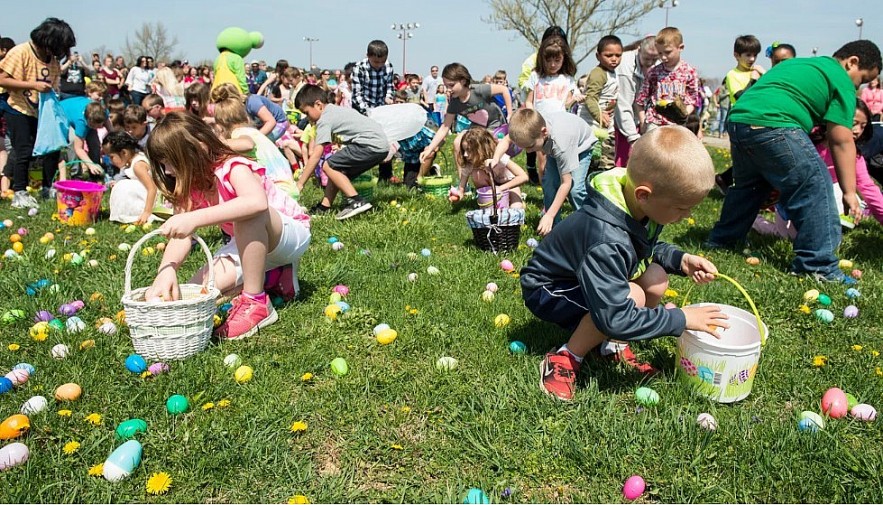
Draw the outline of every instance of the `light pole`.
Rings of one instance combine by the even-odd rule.
[[[667,2],[666,0],[660,0],[658,5],[661,8],[665,9],[665,27],[669,27],[669,10],[678,6],[680,1],[676,0],[671,0]]]
[[[812,53],[814,57],[817,56],[819,49],[818,47],[813,47],[812,49]]]
[[[858,39],[861,40],[862,38],[863,18],[856,18],[855,23],[858,28],[859,32]]]
[[[399,32],[397,38],[401,39],[403,43],[402,75],[403,77],[406,73],[406,46],[407,40],[413,37],[413,33],[410,31],[421,27],[418,22],[408,23],[392,24],[391,29]]]
[[[318,42],[319,38],[304,37],[303,39],[304,41],[309,43],[309,55],[310,69],[312,69],[313,63],[313,55],[312,50],[313,46],[313,42]]]

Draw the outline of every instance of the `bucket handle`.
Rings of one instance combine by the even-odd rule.
[[[759,312],[752,298],[742,286],[733,278],[719,272],[713,275],[717,278],[721,278],[731,283],[746,299],[756,319],[761,338],[761,345],[765,347],[767,336]],[[682,307],[687,305],[689,302],[689,297],[696,284],[692,284],[684,296]]]
[[[127,297],[132,291],[131,285],[132,269],[135,256],[145,242],[150,239],[162,233],[162,229],[156,229],[144,235],[132,246],[127,259],[125,270],[125,289],[124,293]],[[194,233],[192,236],[199,244],[203,252],[208,259],[208,274],[206,287],[210,292],[214,287],[214,279],[215,281],[213,259],[210,249],[200,236]]]

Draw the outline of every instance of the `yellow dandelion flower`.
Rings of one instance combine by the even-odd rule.
[[[390,447],[395,450],[403,450],[403,446],[402,446],[398,444],[391,444],[391,446]]]
[[[851,348],[852,350],[858,352],[862,351],[863,347],[863,346],[856,344],[854,345],[852,345]]]
[[[411,412],[413,410],[408,406],[403,406],[402,408],[401,406],[401,411],[406,414]]]
[[[72,411],[70,410],[64,409],[58,411],[58,415],[62,417],[69,417],[72,415]]]
[[[805,304],[804,304],[799,307],[799,309],[800,311],[805,314],[810,314],[811,312],[811,310],[809,306]]]
[[[170,488],[172,484],[172,479],[168,473],[164,472],[160,472],[158,473],[154,473],[148,480],[146,484],[146,490],[148,494],[157,495],[165,494]]]
[[[826,365],[828,360],[829,359],[825,356],[822,355],[818,355],[813,358],[813,366],[816,367],[822,367]]]
[[[13,343],[8,345],[8,350],[13,352],[18,350],[20,349],[20,345],[15,343]]]
[[[103,463],[99,463],[89,468],[88,472],[88,476],[99,477],[103,475]]]
[[[76,452],[80,448],[81,444],[75,441],[71,441],[64,444],[63,451],[66,455],[70,455]]]
[[[228,399],[222,399],[217,403],[218,408],[224,408],[228,407],[231,403],[232,402]]]
[[[694,226],[695,224],[696,223],[694,218],[689,218],[685,221],[687,221],[688,226]]]
[[[875,374],[878,376],[883,376],[883,369],[880,368],[882,367],[875,367]]]
[[[308,425],[306,422],[302,421],[297,421],[292,424],[290,430],[291,432],[296,433],[307,431]]]
[[[409,223],[409,221],[407,220],[405,220],[401,223],[404,225],[410,224]]]
[[[672,298],[676,298],[678,296],[678,292],[675,290],[670,288],[665,290],[664,295],[666,297]]]
[[[152,376],[152,372],[146,370],[140,374],[140,378],[144,379],[148,378]]]
[[[410,305],[406,305],[405,308],[406,311],[410,311],[411,307]]]
[[[289,497],[287,503],[290,505],[302,505],[310,503],[307,497],[303,495],[296,495]]]
[[[408,312],[412,315],[417,315],[419,313],[418,309],[414,308],[413,308]]]
[[[871,354],[874,357],[878,357],[880,354],[880,352],[872,349]]]
[[[94,426],[100,426],[102,421],[102,417],[100,414],[96,413],[92,413],[85,417],[85,421],[93,425]]]
[[[312,373],[307,372],[302,375],[300,379],[304,382],[307,382],[313,379],[313,377],[314,377]]]
[[[212,402],[208,402],[202,405],[202,409],[203,411],[207,411],[213,409],[215,406],[216,405]]]

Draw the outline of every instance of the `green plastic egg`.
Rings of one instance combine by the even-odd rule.
[[[189,403],[186,397],[182,395],[172,395],[167,401],[166,406],[169,413],[174,415],[179,414],[186,412],[189,407]]]
[[[834,316],[832,312],[826,309],[817,309],[814,313],[815,318],[821,322],[828,324],[832,322],[834,318]]]
[[[65,323],[60,320],[56,318],[54,318],[49,322],[49,326],[53,328],[53,329],[57,331],[61,331],[65,330]]]
[[[349,370],[348,365],[344,358],[338,357],[331,361],[330,366],[333,373],[339,376],[345,376]]]
[[[828,295],[824,294],[819,294],[818,298],[818,302],[822,305],[827,307],[831,305],[832,301],[830,297]]]
[[[118,439],[130,439],[135,437],[139,433],[145,433],[147,430],[147,424],[144,420],[135,418],[136,419],[130,419],[119,424],[116,429],[116,435]]]
[[[859,403],[855,397],[855,396],[850,393],[846,393],[847,405],[847,409],[850,410],[856,405]]]
[[[654,406],[658,404],[660,400],[659,394],[654,390],[650,388],[646,387],[641,387],[636,390],[635,395],[636,402],[641,405],[646,406]]]

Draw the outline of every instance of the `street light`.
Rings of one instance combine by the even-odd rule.
[[[814,57],[817,56],[819,49],[818,47],[813,47],[812,49],[812,53]]]
[[[669,10],[678,6],[680,1],[676,0],[670,0],[670,2],[666,2],[666,0],[660,0],[658,6],[661,8],[665,9],[666,14],[665,19],[665,27],[669,27]]]
[[[859,31],[858,39],[861,40],[862,38],[863,18],[857,18],[855,21],[856,26],[858,27]]]
[[[316,38],[304,37],[303,39],[304,41],[309,43],[309,55],[310,69],[312,69],[313,65],[313,58],[312,54],[313,42],[318,42],[320,38]]]
[[[397,38],[401,39],[403,43],[402,75],[406,75],[406,46],[407,40],[413,37],[413,33],[410,31],[420,28],[420,24],[416,22],[410,23],[392,24],[391,29],[399,32]]]

